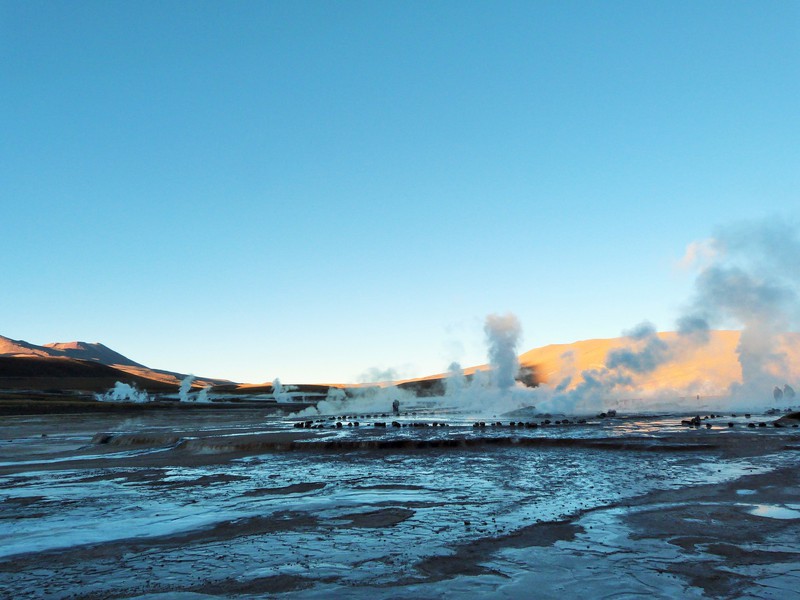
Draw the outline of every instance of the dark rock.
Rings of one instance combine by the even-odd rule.
[[[786,426],[792,426],[797,425],[800,421],[800,412],[791,412],[786,414],[779,418],[776,422]]]

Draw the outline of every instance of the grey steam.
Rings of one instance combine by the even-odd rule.
[[[501,391],[510,389],[515,383],[515,378],[519,370],[519,365],[517,357],[517,347],[521,334],[521,326],[516,316],[510,312],[503,315],[491,314],[486,317],[484,328],[487,341],[489,358],[493,369],[494,384]]]
[[[769,399],[794,398],[794,390],[787,384],[782,388],[775,386],[790,379],[792,372],[782,348],[781,334],[797,329],[800,319],[800,242],[796,228],[781,220],[769,219],[721,228],[713,239],[690,246],[691,257],[699,271],[692,296],[676,323],[678,338],[668,342],[658,336],[655,326],[645,321],[625,334],[629,342],[626,347],[609,352],[603,367],[582,372],[582,383],[570,391],[566,391],[571,379],[566,378],[555,387],[553,399],[559,407],[569,410],[594,408],[623,391],[632,389],[636,376],[650,373],[709,341],[711,329],[730,328],[742,330],[737,351],[743,382],[732,385],[729,394],[732,399],[759,404]]]
[[[701,271],[695,283],[695,293],[687,312],[678,321],[679,331],[702,340],[711,328],[733,325],[742,329],[737,351],[742,373],[742,384],[732,389],[734,395],[763,395],[763,391],[771,389],[776,379],[786,380],[791,373],[780,343],[780,335],[797,328],[800,317],[800,243],[797,228],[782,220],[771,219],[752,223],[744,223],[722,229],[706,246],[713,261]]]

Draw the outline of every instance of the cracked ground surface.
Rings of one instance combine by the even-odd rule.
[[[485,434],[460,425],[428,431],[346,431],[335,446],[312,446],[326,438],[290,431],[291,425],[254,415],[247,422],[166,424],[139,419],[136,423],[91,422],[85,415],[76,421],[21,420],[0,450],[0,596],[20,598],[194,598],[324,597],[417,598],[456,592],[465,597],[534,597],[794,598],[800,588],[800,488],[796,431],[786,430],[686,431],[667,419],[648,419],[574,428],[555,438],[576,440],[565,444],[501,443],[480,443]],[[98,431],[115,431],[124,444],[91,444]],[[374,443],[395,435],[410,441],[400,449],[382,449]],[[439,447],[431,442],[469,438],[472,443]],[[286,450],[287,439],[310,444],[301,451]],[[525,431],[514,436],[542,436],[546,433]],[[191,438],[191,451],[178,445]]]

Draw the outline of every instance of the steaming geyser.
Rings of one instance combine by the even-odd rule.
[[[494,383],[498,389],[505,391],[514,386],[516,376],[519,370],[519,365],[516,351],[521,333],[521,327],[518,319],[513,313],[506,313],[505,315],[491,314],[486,317],[484,329],[487,341],[489,358],[493,369],[493,377]]]
[[[189,402],[189,393],[191,390],[192,384],[195,379],[195,376],[189,373],[182,381],[180,385],[179,392],[179,397],[181,402]]]
[[[135,386],[120,382],[116,382],[114,388],[103,394],[95,394],[95,398],[99,401],[114,402],[130,402],[143,403],[152,400],[146,392],[138,390]]]

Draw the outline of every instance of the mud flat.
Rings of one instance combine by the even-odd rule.
[[[800,439],[797,428],[775,428],[767,416],[752,415],[766,427],[748,428],[743,417],[709,420],[710,429],[681,427],[679,416],[625,418],[560,427],[478,429],[468,420],[447,416],[447,427],[375,427],[372,422],[310,430],[257,410],[183,415],[179,427],[168,412],[132,418],[122,415],[55,415],[6,418],[0,442],[0,598],[250,598],[276,594],[289,598],[419,598],[451,594],[505,598],[536,597],[793,598],[800,587]]]

